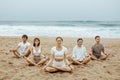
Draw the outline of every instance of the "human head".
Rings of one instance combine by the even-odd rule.
[[[77,41],[77,45],[80,47],[83,43],[83,39],[82,38],[78,38]]]
[[[25,34],[21,36],[23,37],[22,38],[23,42],[26,42],[28,40],[28,36]]]
[[[34,46],[39,46],[40,44],[40,39],[38,38],[34,38],[33,46],[36,47]]]
[[[100,36],[95,36],[95,39],[96,43],[100,43]]]
[[[61,45],[63,41],[63,38],[61,37],[57,37],[56,39],[57,45]]]

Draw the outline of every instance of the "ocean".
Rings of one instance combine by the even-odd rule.
[[[20,35],[27,34],[29,36],[40,36],[55,37],[59,36],[66,37],[77,37],[88,38],[92,38],[96,36],[97,35],[99,35],[104,38],[120,38],[120,21],[0,21],[0,36],[22,36]]]

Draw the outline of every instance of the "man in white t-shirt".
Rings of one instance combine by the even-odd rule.
[[[28,37],[27,35],[23,35],[22,38],[22,42],[19,43],[17,49],[13,50],[10,50],[10,52],[13,52],[18,58],[26,56],[24,57],[28,57],[29,56],[31,52],[30,51],[30,43],[28,41],[27,43]],[[19,50],[19,51],[18,52],[18,50]]]
[[[73,48],[72,59],[71,59],[73,64],[78,64],[78,65],[82,64],[86,64],[87,63],[91,60],[91,56],[88,56],[86,50],[85,46],[81,45],[83,44],[83,39],[81,38],[80,37],[77,41],[77,45]]]

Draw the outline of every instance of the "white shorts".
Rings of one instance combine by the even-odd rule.
[[[53,66],[57,66],[60,67],[65,66],[65,62],[64,61],[58,62],[57,61],[53,61]]]
[[[22,56],[27,53],[27,51],[23,52],[24,51],[20,51],[19,53],[21,57]]]

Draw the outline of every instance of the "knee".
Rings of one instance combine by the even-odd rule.
[[[71,68],[67,71],[72,72],[73,69]]]
[[[73,70],[69,67],[70,68],[68,68],[65,70],[69,72]]]
[[[50,57],[46,57],[46,60],[50,60]]]
[[[67,71],[70,72],[75,68],[73,66],[69,66],[71,67],[67,68]]]
[[[14,53],[18,51],[16,50],[11,51]]]
[[[51,69],[48,67],[47,66],[44,70],[47,72],[51,72]]]
[[[71,70],[74,70],[74,67],[72,66],[70,66]]]
[[[93,56],[90,56],[86,59],[90,60],[92,57]]]
[[[47,72],[48,72],[51,70],[47,67],[43,69]]]
[[[75,61],[75,60],[72,56],[71,61]]]

